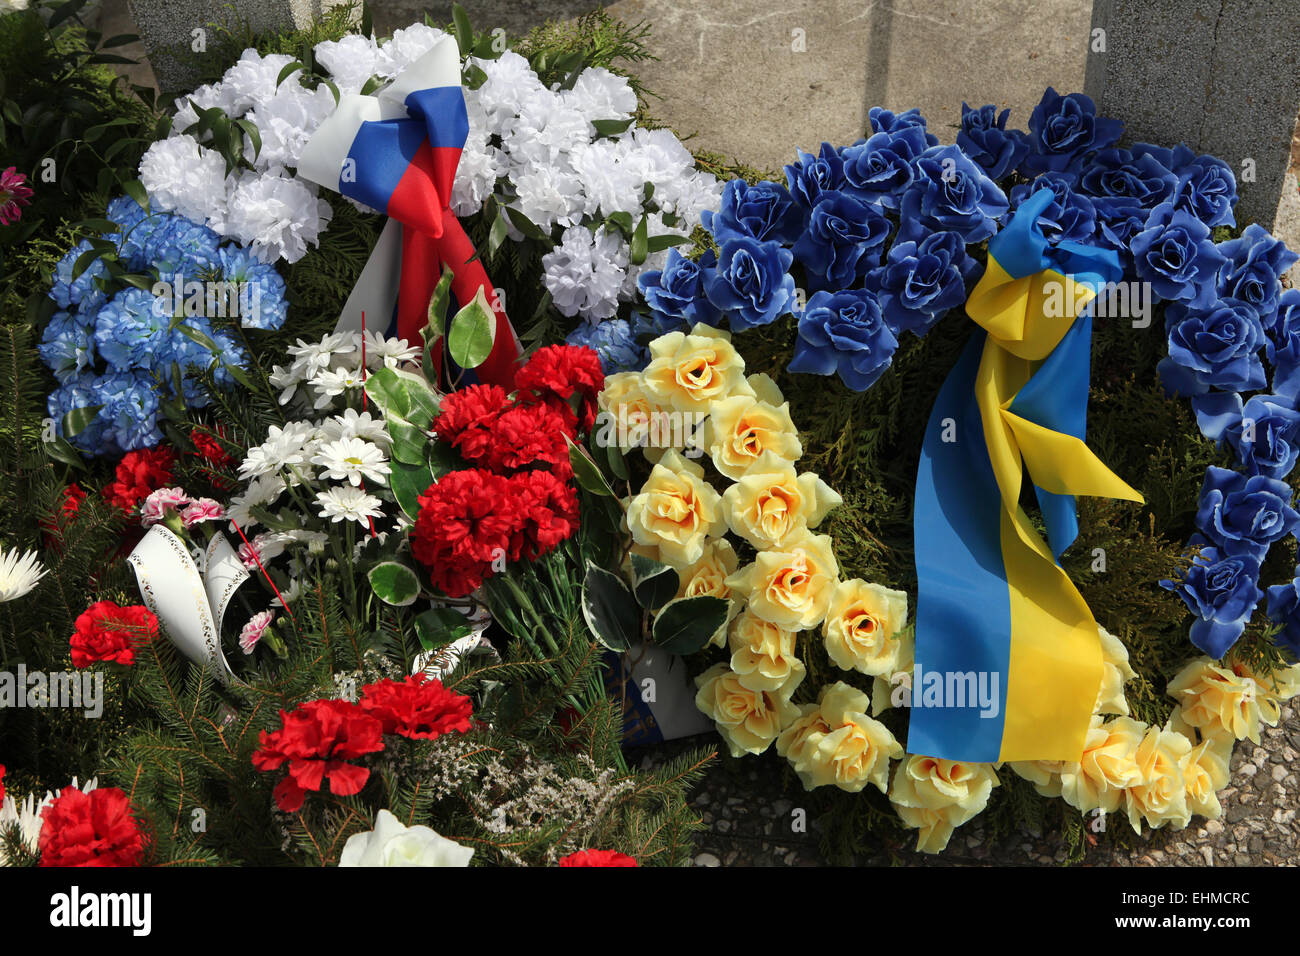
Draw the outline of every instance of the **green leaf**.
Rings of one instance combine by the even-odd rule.
[[[630,260],[632,264],[639,265],[645,262],[648,252],[648,218],[644,214],[638,222],[630,242]]]
[[[472,628],[465,615],[452,608],[432,608],[416,616],[413,620],[413,626],[423,648],[428,651],[445,646],[469,634]]]
[[[295,60],[285,65],[278,74],[275,85],[277,89],[284,81],[296,71],[303,69],[303,64],[299,61]]]
[[[92,247],[78,256],[73,265],[71,276],[71,280],[75,281],[101,254],[98,250]]]
[[[462,55],[466,55],[472,50],[474,34],[467,12],[461,4],[453,4],[453,19],[455,38]]]
[[[655,236],[648,239],[647,246],[648,253],[654,253],[662,251],[673,246],[691,242],[691,236],[683,236],[669,233]]]
[[[505,215],[498,213],[491,226],[488,239],[488,254],[493,256],[509,235],[509,224]]]
[[[438,400],[424,378],[405,371],[386,367],[367,377],[365,385],[366,394],[375,402],[390,420],[394,418],[421,428],[428,428],[438,411]]]
[[[496,332],[496,315],[489,305],[482,286],[480,286],[473,300],[456,314],[451,321],[447,337],[448,349],[453,360],[463,369],[472,369],[482,364],[491,353]]]
[[[74,228],[101,233],[114,233],[120,231],[120,226],[117,224],[105,219],[85,219],[72,224]]]
[[[442,275],[431,296],[426,313],[426,326],[421,331],[423,342],[423,357],[422,370],[427,380],[436,387],[438,383],[438,364],[434,360],[434,349],[441,350],[441,343],[446,325],[446,314],[450,296],[450,288],[453,277],[451,270],[444,264]]]
[[[616,652],[627,651],[640,637],[640,619],[637,606],[632,594],[621,577],[588,561],[581,596],[583,616],[591,632],[603,646]]]
[[[633,231],[634,225],[631,214],[624,211],[618,211],[607,215],[606,221],[613,224],[625,234],[630,236]]]
[[[652,630],[654,642],[669,652],[681,655],[689,654],[702,649],[719,630],[726,626],[729,601],[713,596],[698,596],[674,600],[665,605],[655,618]]]
[[[72,409],[63,416],[62,423],[62,433],[65,438],[75,437],[92,423],[104,406],[104,404],[90,406],[78,407]]]
[[[518,209],[506,205],[505,211],[516,228],[530,238],[541,240],[549,239],[548,235],[536,224]]]
[[[87,466],[77,450],[68,442],[64,439],[56,436],[53,440],[41,443],[49,457],[82,471],[88,471]]]
[[[413,604],[419,595],[420,589],[419,579],[415,571],[407,565],[392,561],[377,563],[369,571],[367,576],[372,589],[381,600],[388,604],[401,607]]]
[[[672,601],[680,587],[680,576],[674,568],[666,564],[636,553],[630,553],[634,593],[641,607],[654,611]]]
[[[143,185],[138,179],[133,179],[122,183],[122,189],[129,196],[139,205],[147,215],[150,211],[149,196]]]
[[[631,118],[624,120],[606,119],[593,121],[593,125],[597,136],[613,136],[621,133],[627,130],[630,126],[632,122]]]
[[[488,77],[485,71],[474,63],[467,66],[463,73],[462,79],[462,83],[465,88],[472,90],[477,90],[485,83]]]
[[[259,130],[256,125],[246,119],[240,119],[235,121],[237,126],[247,134],[254,148],[254,159],[259,155],[262,147],[262,142]]]
[[[361,88],[360,95],[370,95],[384,85],[384,81],[381,77],[372,75]]]
[[[433,468],[426,462],[411,464],[395,460],[390,463],[390,487],[399,506],[406,515],[413,520],[418,517],[419,508],[418,497],[426,492],[435,479]]]
[[[591,456],[582,446],[576,444],[565,435],[569,448],[569,459],[579,486],[590,493],[599,496],[614,497],[614,492]]]

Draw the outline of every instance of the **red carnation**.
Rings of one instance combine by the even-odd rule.
[[[195,454],[200,458],[210,463],[215,467],[224,467],[233,463],[233,459],[218,440],[216,436],[224,437],[224,430],[218,425],[214,433],[197,427],[193,428],[191,432],[191,440],[195,448]]]
[[[509,403],[506,392],[497,385],[472,385],[446,396],[442,401],[440,411],[432,426],[440,438],[449,442],[468,460],[477,460],[490,452],[494,443],[493,428],[499,416]]]
[[[560,859],[557,864],[562,867],[639,867],[636,858],[611,850],[588,849],[576,852]]]
[[[515,383],[520,392],[532,390],[542,401],[555,397],[565,404],[575,393],[581,396],[578,419],[584,431],[589,430],[595,421],[596,399],[604,384],[604,377],[598,353],[583,346],[555,345],[539,349],[517,373]]]
[[[510,554],[511,560],[533,560],[547,553],[576,532],[579,526],[579,506],[577,494],[569,484],[547,470],[521,472],[509,479],[511,496],[516,501],[524,517],[511,541]]]
[[[471,698],[446,689],[439,679],[428,679],[422,674],[408,677],[401,683],[388,679],[364,687],[360,705],[364,711],[382,722],[384,734],[394,733],[409,738],[433,740],[445,733],[454,732],[464,733],[470,730],[473,709]]]
[[[346,762],[383,749],[381,722],[363,711],[359,705],[345,700],[315,700],[303,704],[291,712],[280,711],[282,728],[273,732],[262,731],[259,738],[259,748],[252,756],[253,765],[260,771],[276,770],[287,762],[290,774],[274,789],[274,797],[281,810],[291,813],[300,809],[308,791],[321,791],[323,781],[328,777],[331,792],[340,796],[354,795],[361,791],[369,777],[369,769]]]
[[[118,788],[98,788],[88,793],[68,787],[43,811],[39,843],[41,867],[70,866],[139,866],[143,855],[143,838],[126,794]]]
[[[107,500],[124,512],[133,513],[141,501],[158,488],[172,485],[174,457],[170,449],[164,446],[127,452],[116,467],[116,480],[104,488],[104,495]]]
[[[475,589],[490,571],[492,562],[507,553],[521,517],[516,503],[510,498],[510,484],[506,478],[481,469],[468,469],[448,473],[418,497],[420,509],[411,537],[412,554],[429,569],[432,584],[450,597],[461,597]]]
[[[551,406],[540,404],[516,405],[503,412],[497,419],[491,433],[491,443],[483,457],[484,464],[496,471],[512,471],[540,462],[562,469],[566,477],[570,470],[566,434],[569,430],[564,417]]]
[[[74,484],[65,488],[54,513],[49,518],[43,518],[38,522],[45,535],[46,546],[61,551],[64,529],[79,513],[81,504],[88,495],[78,485]]]
[[[70,639],[72,661],[75,667],[84,668],[95,662],[106,661],[129,665],[134,662],[136,648],[157,638],[158,624],[155,615],[143,606],[136,605],[120,607],[113,601],[98,601],[81,614],[75,622],[76,630]]]

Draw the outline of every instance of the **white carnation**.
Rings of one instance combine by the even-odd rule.
[[[592,131],[587,119],[576,109],[567,106],[556,96],[537,96],[521,104],[519,118],[503,137],[503,148],[513,164],[530,166],[554,164],[567,154],[584,147],[590,143]]]
[[[334,110],[336,105],[333,95],[327,86],[322,83],[314,92],[294,83],[285,83],[275,95],[253,110],[247,117],[257,126],[261,139],[261,149],[253,163],[258,169],[265,169],[274,166],[297,166],[302,150],[320,125]],[[247,155],[253,157],[252,143],[246,143]]]
[[[692,228],[699,223],[701,211],[716,210],[721,204],[723,185],[711,174],[700,170],[674,180],[657,184],[654,199],[663,211],[675,214],[679,217],[684,228]]]
[[[175,101],[176,114],[173,119],[172,128],[175,133],[182,133],[198,121],[197,109],[208,109],[217,107],[230,116],[235,106],[234,97],[229,89],[221,82],[200,86],[186,96],[178,97]]]
[[[509,131],[524,104],[535,98],[555,98],[543,85],[525,58],[507,49],[498,59],[473,59],[473,63],[483,70],[487,78],[477,90],[466,90],[466,99],[486,117],[486,127],[490,133],[502,135]]]
[[[379,71],[379,50],[373,38],[350,33],[337,41],[324,41],[316,45],[314,52],[316,60],[327,69],[341,94],[359,93],[368,80]]]
[[[222,82],[232,103],[231,116],[241,116],[254,107],[262,104],[275,95],[279,85],[277,81],[283,68],[294,61],[294,57],[284,54],[270,54],[264,57],[252,48],[245,50],[240,59],[225,72]],[[298,83],[302,75],[301,70],[296,70],[282,81],[286,83]]]
[[[619,295],[625,279],[628,256],[627,245],[619,236],[605,233],[603,225],[594,233],[583,226],[574,226],[565,230],[560,245],[542,257],[545,285],[551,294],[556,308],[564,315],[600,320],[612,317],[617,310]]]
[[[245,171],[230,194],[227,217],[218,230],[246,245],[251,244],[256,254],[264,261],[270,262],[282,258],[291,263],[300,260],[310,245],[315,245],[332,214],[329,203],[319,197],[301,180],[290,178],[277,166],[263,174]]]
[[[553,225],[572,226],[582,218],[585,201],[581,182],[566,162],[562,165],[542,165],[530,168],[516,176],[514,182],[517,198],[512,205],[530,220],[548,232]]]
[[[622,161],[644,182],[652,182],[657,186],[667,184],[689,174],[694,169],[694,158],[671,130],[667,129],[650,130],[634,126],[618,138]]]
[[[467,141],[458,165],[450,199],[450,208],[459,217],[470,215],[478,211],[488,196],[494,191],[497,179],[502,174],[502,163],[500,151],[488,145],[485,138],[476,141],[472,133]]]
[[[572,89],[561,94],[563,101],[569,106],[579,111],[590,121],[607,119],[622,120],[630,118],[637,110],[637,98],[627,79],[601,67],[590,67],[580,74]]]
[[[391,38],[380,46],[375,72],[389,78],[396,76],[430,50],[439,39],[446,35],[444,31],[419,22],[406,28],[396,30]]]
[[[153,143],[142,157],[139,169],[141,181],[157,209],[174,212],[200,223],[210,220],[221,222],[227,213],[226,163],[218,153],[201,146],[191,135],[179,135]]]
[[[586,197],[585,210],[587,215],[595,216],[598,212],[604,216],[619,212],[626,212],[635,218],[639,218],[643,205],[645,179],[637,175],[634,169],[622,160],[623,149],[613,140],[602,139],[581,148],[572,155],[571,160]]]

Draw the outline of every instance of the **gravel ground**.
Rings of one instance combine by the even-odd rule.
[[[1296,759],[1300,751],[1300,714],[1288,706],[1278,727],[1264,729],[1260,747],[1243,740],[1234,750],[1229,785],[1219,793],[1223,813],[1218,821],[1196,817],[1186,830],[1147,831],[1143,847],[1133,851],[1099,843],[1080,866],[1300,866],[1300,824],[1295,817],[1300,798]],[[737,761],[718,759],[690,799],[709,829],[698,839],[696,866],[826,866],[819,848],[818,820],[810,819],[807,833],[791,833],[791,815],[803,792],[798,788],[785,792],[779,757],[769,754]],[[990,842],[978,817],[956,831],[946,851],[937,857],[918,854],[905,847],[893,855],[884,848],[863,851],[856,861],[859,865],[1062,865],[1067,853],[1059,834],[1019,834]],[[646,767],[690,748],[715,745],[716,738],[698,737],[632,753]]]

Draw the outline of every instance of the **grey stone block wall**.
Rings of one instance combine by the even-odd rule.
[[[1144,141],[1170,146],[1183,142],[1200,152],[1212,153],[1231,165],[1239,181],[1238,224],[1254,221],[1272,229],[1289,162],[1290,144],[1300,106],[1300,3],[1295,0],[1094,0],[1092,28],[1105,30],[1105,52],[1094,52],[1090,42],[1085,87],[1103,113],[1126,122],[1125,143]]]

